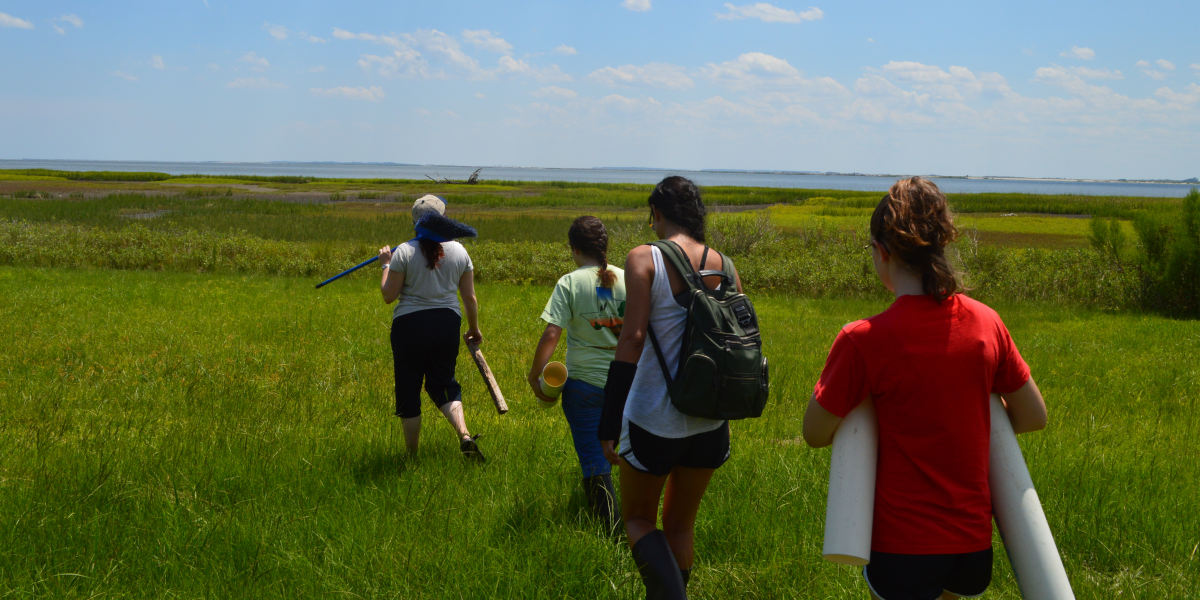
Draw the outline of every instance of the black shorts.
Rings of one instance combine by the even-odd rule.
[[[621,456],[626,458],[626,463],[639,472],[648,473],[658,477],[667,476],[675,466],[702,469],[717,469],[728,459],[730,452],[729,426],[727,420],[717,429],[683,438],[664,438],[649,432],[629,420],[628,425],[628,447],[621,448]]]
[[[944,591],[966,598],[981,596],[990,585],[993,559],[993,549],[989,548],[982,551],[959,554],[918,555],[885,553],[872,551],[869,564],[863,568],[863,575],[872,592],[883,600],[934,600],[940,598]]]
[[[439,408],[448,403],[461,399],[461,388],[455,378],[456,363],[459,352],[461,317],[448,307],[417,311],[394,318],[390,338],[394,361],[396,415],[402,418],[413,418],[421,415],[420,396],[422,382],[433,403]]]

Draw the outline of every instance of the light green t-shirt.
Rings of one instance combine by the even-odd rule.
[[[618,338],[622,329],[626,297],[623,270],[610,265],[608,269],[616,274],[616,281],[612,289],[599,287],[598,267],[582,267],[560,278],[541,316],[541,320],[565,329],[567,337],[566,363],[568,376],[602,388],[606,383],[609,363],[613,360]]]

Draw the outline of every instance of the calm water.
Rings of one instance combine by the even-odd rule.
[[[116,171],[149,171],[173,174],[244,175],[290,175],[338,178],[423,179],[427,176],[466,179],[476,167],[330,163],[244,163],[26,160],[0,160],[0,169],[41,168],[75,171],[105,170]],[[570,169],[485,167],[480,177],[492,180],[589,182],[596,183],[656,183],[670,174],[684,175],[703,186],[731,186],[886,191],[893,182],[893,178],[869,176],[748,172],[680,171],[620,169]],[[1193,184],[1177,184],[939,178],[933,178],[944,191],[963,193],[1010,193],[1174,197],[1184,197]]]

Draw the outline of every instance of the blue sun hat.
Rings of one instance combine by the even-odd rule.
[[[467,225],[448,218],[443,215],[431,212],[420,218],[415,225],[416,240],[428,240],[440,243],[446,242],[461,238],[472,238],[477,237],[477,230]]]

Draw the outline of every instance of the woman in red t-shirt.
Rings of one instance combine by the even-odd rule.
[[[961,294],[957,275],[944,255],[944,247],[958,236],[946,198],[933,182],[917,177],[897,182],[876,208],[870,223],[872,259],[879,279],[897,298],[884,313],[844,326],[834,342],[804,417],[803,434],[812,447],[828,446],[839,423],[856,405],[869,398],[874,402],[879,424],[878,460],[870,564],[862,571],[874,598],[882,600],[928,600],[979,596],[990,585],[992,562],[992,509],[989,485],[990,393],[1001,393],[1016,433],[1044,429],[1047,417],[1044,401],[1001,318],[992,309]]]

